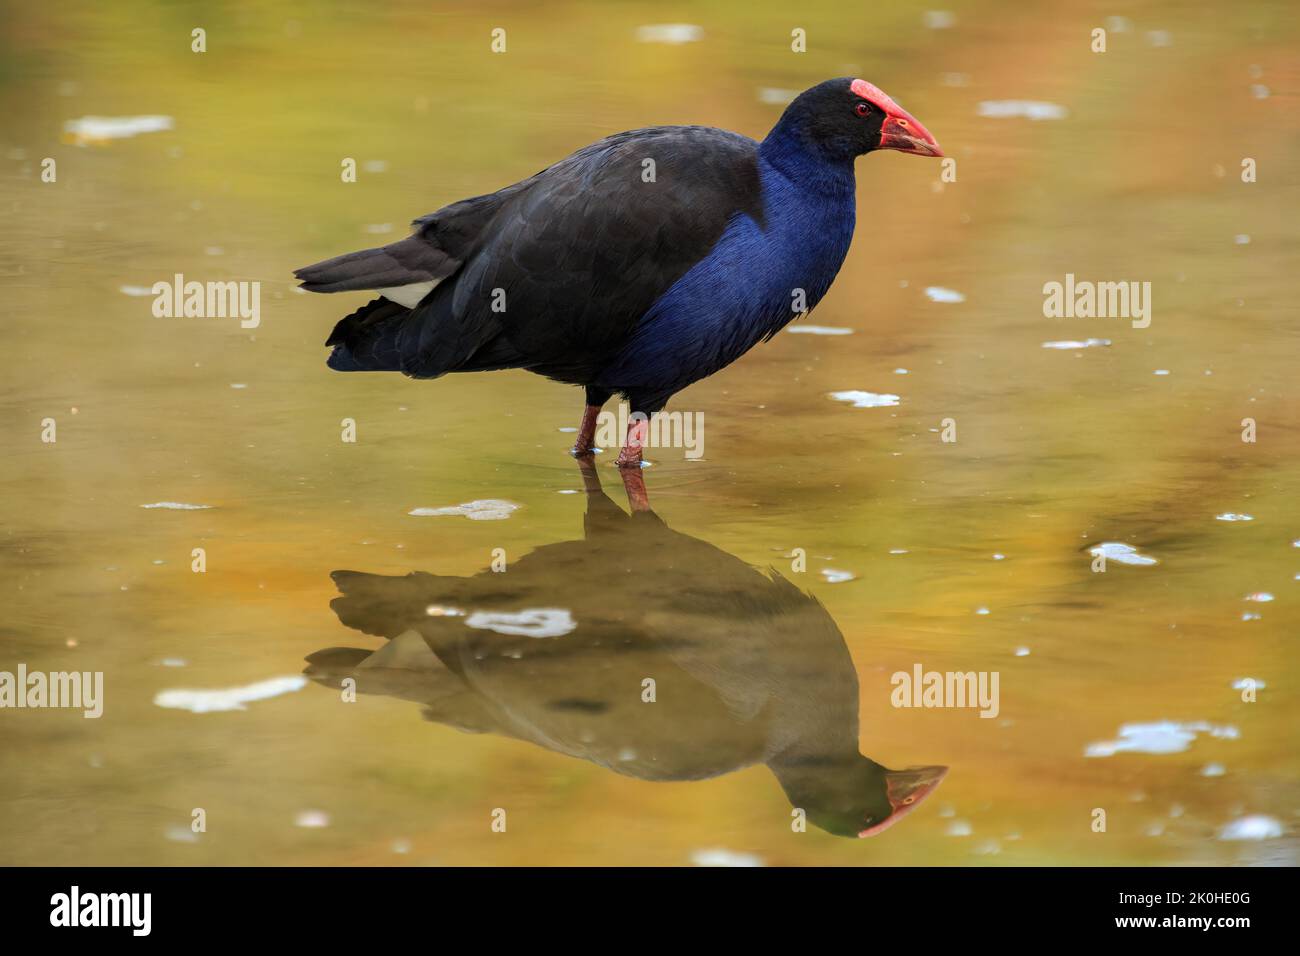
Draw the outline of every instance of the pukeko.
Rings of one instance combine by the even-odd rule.
[[[466,199],[415,220],[413,235],[384,247],[353,252],[295,271],[304,289],[317,292],[373,290],[380,296],[338,322],[328,339],[330,368],[342,371],[399,371],[416,378],[435,378],[446,373],[521,368],[586,389],[586,408],[573,452],[590,453],[599,410],[615,392],[627,398],[632,414],[619,465],[640,467],[648,417],[661,410],[674,393],[722,368],[817,304],[830,287],[848,251],[855,220],[854,159],[885,148],[929,157],[944,155],[927,129],[876,86],[848,77],[825,81],[796,97],[763,141],[707,126],[665,126],[620,133],[590,144],[537,174],[491,194]]]
[[[601,490],[592,457],[579,457],[588,493],[584,538],[546,545],[514,561],[506,574],[486,570],[469,579],[418,572],[398,577],[337,570],[332,576],[341,594],[331,604],[343,625],[388,639],[379,650],[333,647],[311,654],[306,674],[332,689],[349,676],[360,692],[419,702],[427,719],[469,732],[501,734],[647,781],[689,781],[709,778],[764,763],[809,822],[837,836],[873,836],[896,823],[937,787],[948,769],[938,765],[889,770],[859,751],[859,689],[856,671],[840,631],[823,606],[774,571],[764,572],[705,542],[672,530],[652,511],[623,512]],[[653,679],[653,701],[647,698],[646,678]]]

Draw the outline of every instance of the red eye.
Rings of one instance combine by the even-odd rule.
[[[860,102],[855,105],[855,113],[862,118],[870,114],[870,106],[864,102]]]

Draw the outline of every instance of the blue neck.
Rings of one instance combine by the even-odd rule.
[[[796,121],[786,114],[769,133],[759,146],[760,160],[792,181],[815,193],[836,195],[851,194],[855,191],[854,155],[841,157],[830,155],[808,140]]]

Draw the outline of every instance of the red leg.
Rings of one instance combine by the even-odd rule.
[[[576,440],[571,452],[575,456],[591,455],[594,448],[594,436],[597,425],[597,419],[601,410],[601,406],[588,404],[585,408]]]
[[[630,508],[635,512],[639,511],[646,512],[651,510],[642,470],[638,467],[621,467],[620,472],[628,499]]]
[[[642,450],[648,438],[648,420],[639,417],[631,420],[628,425],[627,435],[625,443],[616,462],[620,468],[640,471],[642,464]]]

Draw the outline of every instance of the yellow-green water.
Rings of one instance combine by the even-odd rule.
[[[1191,3],[946,4],[956,23],[928,29],[925,4],[324,4],[8,4],[0,17],[0,313],[3,319],[0,669],[103,671],[106,709],[98,721],[60,710],[0,710],[0,863],[686,864],[713,847],[779,864],[1157,864],[1295,862],[1298,544],[1297,409],[1297,18],[1287,4],[1251,1],[1225,8]],[[645,476],[654,510],[677,533],[718,552],[718,568],[771,567],[825,605],[857,672],[861,751],[883,764],[951,767],[937,793],[889,832],[865,841],[791,830],[790,802],[761,765],[694,782],[646,782],[532,741],[425,720],[415,701],[363,693],[355,704],[318,682],[231,712],[198,714],[154,704],[165,690],[235,688],[304,671],[304,657],[334,646],[381,647],[337,619],[331,571],[475,577],[504,549],[497,605],[569,608],[609,608],[606,617],[708,648],[709,667],[812,699],[846,672],[762,676],[763,648],[787,648],[804,623],[769,634],[741,601],[703,620],[682,592],[713,596],[714,578],[625,581],[616,562],[526,559],[537,548],[581,539],[587,500],[568,447],[581,393],[518,371],[424,381],[330,373],[321,344],[335,320],[364,299],[296,294],[292,268],[400,236],[413,216],[516,181],[605,133],[657,123],[706,123],[761,137],[782,109],[763,99],[846,73],[866,77],[906,104],[957,161],[957,181],[941,183],[939,163],[890,153],[859,161],[858,233],[836,285],[808,322],[854,330],[847,336],[781,334],[669,406],[705,414],[706,460],[657,451]],[[153,317],[150,297],[126,293],[173,277],[261,282],[261,321]],[[891,707],[891,673],[924,669],[1000,673],[1000,714]],[[1152,283],[1152,321],[1044,318],[1042,285],[1065,277]],[[1180,752],[1084,756],[1128,724],[1167,720],[1236,728],[1235,738],[1201,733]],[[78,146],[63,130],[69,119],[169,115],[173,129]],[[661,732],[666,754],[717,737],[717,711],[676,709]],[[408,511],[502,498],[522,506],[503,521],[408,515]],[[1037,100],[1066,107],[1065,119],[986,118],[981,101]],[[1092,571],[1089,546],[1124,541],[1160,563]],[[1248,814],[1274,819],[1283,836],[1263,841],[1222,840],[1223,827]],[[703,36],[680,46],[637,41],[638,25],[696,23]],[[563,672],[584,688],[618,660],[586,647]],[[493,705],[528,714],[542,690],[513,677]],[[898,406],[858,409],[827,397],[842,389],[899,394]],[[1089,32],[1117,13],[1129,22],[1093,54]],[[623,496],[607,454],[597,469],[612,500]],[[1091,337],[1111,345],[1059,350],[1042,343]],[[1266,684],[1251,703],[1232,684],[1244,677]],[[210,510],[141,509],[158,501],[208,504]],[[927,287],[960,291],[964,302],[931,302]],[[791,29],[807,30],[808,53],[790,52]],[[358,160],[358,182],[340,182],[342,159]],[[615,707],[603,733],[632,733]],[[207,29],[207,53],[190,52],[193,28]],[[490,52],[494,27],[507,29],[507,52]],[[1257,160],[1258,182],[1241,181],[1245,157]],[[193,809],[206,811],[206,833],[190,833]],[[342,419],[357,422],[357,442],[341,442]],[[207,572],[191,572],[192,549],[205,549]]]

